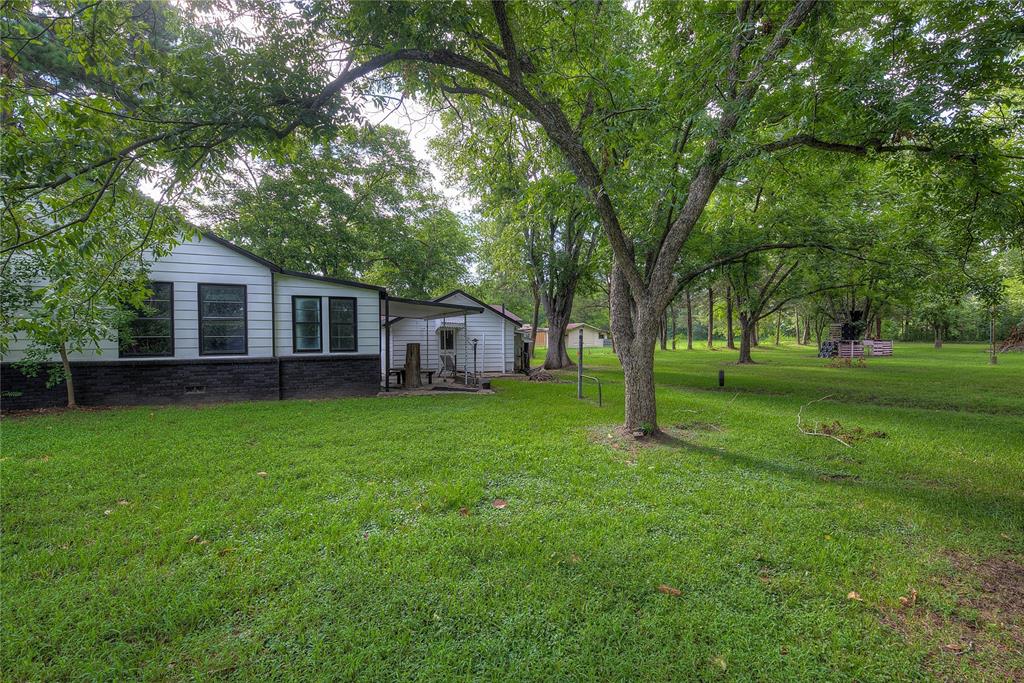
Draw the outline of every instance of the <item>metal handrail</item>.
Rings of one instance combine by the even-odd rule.
[[[598,406],[602,407],[603,403],[602,396],[602,384],[600,379],[596,377],[583,374],[580,375],[580,377],[594,381],[597,385],[598,391]]]

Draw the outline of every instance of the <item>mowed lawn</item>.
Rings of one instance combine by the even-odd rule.
[[[491,396],[450,395],[81,411],[2,420],[2,620],[0,658],[4,680],[360,679],[365,680],[1006,680],[1024,676],[1024,354],[1005,355],[991,368],[981,345],[897,345],[895,358],[868,360],[866,367],[833,368],[806,347],[755,348],[756,366],[736,366],[730,350],[657,353],[659,418],[674,436],[657,446],[635,449],[608,435],[622,417],[622,379],[611,351],[588,352],[589,371],[605,380],[605,406],[576,401],[574,385],[500,380]],[[805,424],[840,422],[842,434],[863,430],[852,447],[796,430],[799,407],[827,395],[804,410]],[[726,371],[726,388],[717,389],[718,369]]]

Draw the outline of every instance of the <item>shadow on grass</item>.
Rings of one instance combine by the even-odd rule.
[[[1002,416],[1019,414],[1017,406],[981,405],[966,405],[962,403],[930,399],[918,400],[903,400],[888,396],[881,396],[865,391],[846,391],[838,390],[830,394],[830,402],[920,410],[930,410],[971,414]],[[734,385],[726,387],[724,391],[759,397],[783,397],[798,400],[814,397],[814,393],[797,394],[791,391]],[[711,386],[705,387],[673,383],[658,382],[658,387],[680,392],[723,393],[723,388]]]
[[[977,491],[967,492],[959,491],[949,481],[933,481],[925,485],[904,479],[895,479],[891,482],[881,481],[850,472],[831,472],[781,461],[761,459],[724,449],[700,445],[675,436],[667,435],[660,438],[657,445],[689,452],[697,455],[718,457],[725,462],[745,469],[769,474],[822,487],[836,487],[905,505],[910,504],[952,517],[966,518],[980,526],[999,532],[1019,527],[1024,521],[1024,496],[1007,496]]]

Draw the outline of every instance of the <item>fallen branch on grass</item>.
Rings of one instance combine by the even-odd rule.
[[[803,434],[813,436],[819,436],[831,438],[849,448],[853,446],[838,436],[825,432],[819,430],[819,425],[816,421],[813,430],[808,430],[803,427],[802,422],[802,413],[804,409],[812,404],[831,398],[831,394],[810,402],[804,405],[799,409],[797,417],[797,426],[799,431]]]

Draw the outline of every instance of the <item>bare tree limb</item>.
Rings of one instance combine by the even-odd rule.
[[[837,436],[818,431],[817,422],[813,430],[805,430],[802,424],[802,413],[805,408],[817,402],[824,401],[832,396],[831,394],[810,402],[802,406],[799,410],[797,416],[797,425],[798,429],[801,433],[806,435],[827,437],[835,440],[849,448],[853,446]]]

